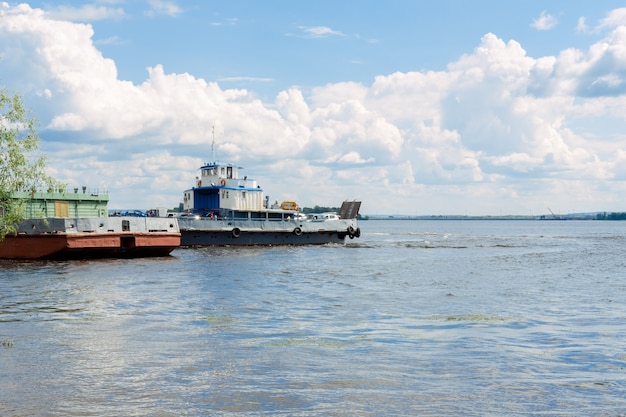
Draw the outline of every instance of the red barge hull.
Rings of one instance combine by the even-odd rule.
[[[85,233],[76,234],[54,235],[27,235],[7,236],[0,244],[0,258],[9,259],[66,259],[89,258],[166,256],[180,245],[180,234],[168,233],[108,233],[101,235],[97,235]]]
[[[64,259],[142,257],[163,256],[169,255],[174,249],[180,246],[181,236],[176,219],[137,218],[135,219],[107,218],[101,219],[31,219],[21,223],[17,234],[5,236],[0,242],[0,259]]]

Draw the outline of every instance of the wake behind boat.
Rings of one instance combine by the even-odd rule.
[[[338,213],[324,213],[308,216],[300,212],[297,203],[293,201],[286,201],[281,204],[269,205],[269,197],[263,195],[263,191],[256,181],[247,177],[239,178],[239,167],[232,164],[224,164],[214,162],[203,165],[194,187],[184,191],[183,202],[184,211],[179,218],[182,246],[244,245],[303,245],[312,244],[343,243],[346,237],[353,238],[361,236],[357,218],[361,203],[357,201],[344,201]]]

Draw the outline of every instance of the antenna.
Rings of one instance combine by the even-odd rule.
[[[212,146],[211,144],[212,153],[213,163],[216,163],[215,146],[215,133],[214,124],[212,127]]]

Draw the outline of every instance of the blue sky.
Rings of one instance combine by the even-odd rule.
[[[69,184],[108,188],[112,207],[176,206],[195,177],[197,167],[210,158],[211,129],[215,127],[218,159],[237,162],[260,183],[272,200],[296,199],[303,205],[337,205],[344,199],[362,199],[364,213],[449,214],[539,214],[551,209],[560,212],[607,210],[626,211],[626,108],[626,11],[618,1],[535,1],[513,2],[491,1],[307,1],[107,1],[0,3],[0,84],[20,93],[41,122],[42,150],[48,155],[51,173]]]
[[[161,63],[167,72],[190,73],[199,78],[218,81],[226,88],[248,88],[271,100],[278,91],[294,86],[310,89],[328,83],[351,81],[371,83],[374,77],[399,71],[442,70],[451,62],[474,49],[482,36],[490,31],[503,39],[524,39],[524,50],[531,56],[557,55],[564,48],[576,46],[587,47],[594,39],[574,30],[583,15],[597,22],[610,7],[605,6],[604,12],[584,1],[561,2],[552,16],[557,23],[549,30],[538,30],[532,27],[532,22],[539,19],[542,13],[548,13],[542,1],[516,2],[489,1],[471,2],[445,0],[436,2],[396,0],[387,2],[355,0],[302,2],[285,1],[187,2],[165,2],[153,4],[171,4],[172,8],[152,6],[150,2],[111,2],[112,19],[86,20],[95,27],[94,41],[105,56],[115,60],[121,79],[142,82],[146,76],[145,68]],[[63,17],[64,7],[49,8]],[[78,8],[86,7],[85,2],[74,2]],[[46,2],[29,4],[45,7]]]

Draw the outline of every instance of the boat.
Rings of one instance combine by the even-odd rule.
[[[93,258],[165,256],[180,245],[180,234],[177,219],[153,217],[109,217],[107,211],[108,193],[87,192],[84,186],[82,194],[75,188],[74,193],[68,192],[25,193],[21,192],[12,193],[11,198],[24,200],[26,219],[16,225],[14,233],[8,234],[0,242],[0,259],[68,259]]]
[[[357,220],[361,201],[344,201],[337,213],[327,213],[307,215],[299,211],[299,207],[296,201],[288,200],[270,205],[268,196],[264,196],[262,188],[258,185],[256,180],[244,176],[239,178],[239,170],[244,169],[232,163],[207,162],[200,169],[200,175],[196,177],[194,186],[183,193],[183,212],[177,216],[181,234],[181,246],[204,246],[309,245],[335,243],[344,243],[346,238],[354,239],[359,237],[361,233]]]

